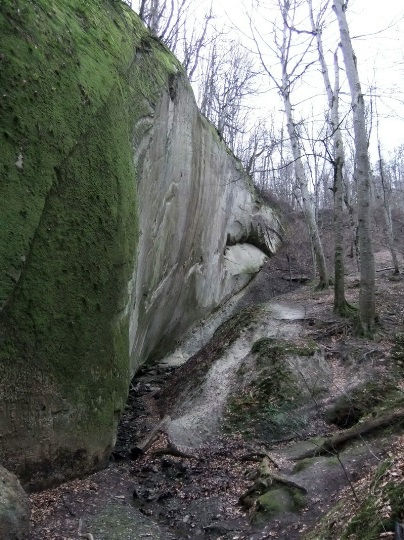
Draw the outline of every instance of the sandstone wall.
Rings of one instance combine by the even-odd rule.
[[[192,324],[245,284],[262,262],[262,252],[276,249],[279,224],[269,208],[263,208],[236,160],[229,153],[207,121],[198,114],[194,98],[177,60],[150,34],[124,3],[107,0],[36,0],[3,0],[0,7],[0,144],[0,462],[18,474],[28,488],[42,487],[104,466],[113,444],[119,414],[125,403],[130,378],[139,364],[169,348]]]

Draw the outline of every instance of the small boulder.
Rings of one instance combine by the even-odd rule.
[[[25,540],[29,538],[30,520],[30,506],[28,497],[16,476],[4,468],[0,466],[0,538],[10,540]]]

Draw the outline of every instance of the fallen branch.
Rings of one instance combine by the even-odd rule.
[[[153,450],[151,453],[155,455],[170,455],[178,457],[193,459],[198,459],[198,457],[196,456],[182,451],[177,448],[170,442],[167,447],[159,449]]]
[[[293,459],[296,461],[317,456],[330,454],[333,455],[337,455],[340,447],[347,442],[355,438],[378,430],[390,426],[392,423],[404,420],[404,408],[401,408],[393,412],[379,417],[373,420],[366,421],[359,425],[349,429],[325,440],[322,444],[301,454]]]
[[[241,461],[260,461],[260,460],[256,458],[265,458],[265,457],[280,471],[280,467],[273,457],[271,457],[268,453],[264,452],[256,451],[251,452],[251,453],[241,456]]]
[[[303,494],[307,494],[307,490],[302,486],[282,476],[272,474],[265,478],[259,477],[250,488],[239,497],[239,503],[243,505],[253,496],[258,497],[262,495],[278,484],[301,491]]]
[[[380,349],[376,348],[373,349],[368,351],[364,353],[362,357],[360,358],[360,362],[366,359],[366,358],[374,353],[379,353],[381,352]]]
[[[344,322],[333,324],[329,329],[322,332],[315,333],[317,339],[319,339],[332,336],[339,334],[341,334],[351,329],[352,325],[350,322],[344,321]]]
[[[141,442],[131,449],[131,458],[135,459],[146,452],[152,445],[158,436],[159,432],[164,431],[164,428],[171,422],[171,418],[167,415],[161,420]]]
[[[286,281],[292,282],[305,283],[309,281],[310,281],[311,278],[303,276],[299,277],[290,277],[280,276],[280,278]]]

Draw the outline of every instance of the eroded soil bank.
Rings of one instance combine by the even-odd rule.
[[[33,540],[76,539],[79,532],[92,534],[95,540],[129,540],[145,538],[211,540],[255,540],[267,538],[291,539],[308,538],[364,538],[363,530],[348,537],[337,531],[338,516],[320,532],[310,532],[322,516],[339,501],[342,494],[355,499],[346,521],[358,513],[367,496],[359,487],[368,471],[387,462],[401,425],[400,417],[376,430],[353,437],[345,443],[323,453],[324,441],[336,433],[345,433],[402,407],[401,374],[390,354],[394,336],[402,328],[403,283],[390,281],[388,272],[378,272],[378,294],[381,325],[377,339],[371,342],[355,339],[350,322],[332,316],[332,292],[315,292],[312,286],[306,285],[269,301],[271,287],[288,288],[287,281],[270,282],[274,275],[269,273],[260,275],[261,284],[254,283],[225,313],[226,322],[213,334],[213,323],[205,334],[203,328],[195,329],[193,338],[164,362],[143,368],[134,379],[115,449],[108,468],[96,474],[32,496],[33,510]],[[169,419],[142,454],[139,449],[162,418],[169,415]],[[355,302],[358,290],[353,275],[348,288],[349,301]],[[391,525],[383,524],[383,531],[389,534],[398,515],[389,515]],[[191,361],[179,367],[188,353],[192,355]],[[379,538],[377,527],[369,538]],[[199,352],[195,344],[198,339],[201,346]]]

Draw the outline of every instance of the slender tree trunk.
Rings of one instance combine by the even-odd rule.
[[[333,131],[334,179],[333,193],[334,195],[334,239],[335,243],[334,252],[334,311],[341,315],[345,315],[351,310],[345,298],[345,276],[344,253],[343,217],[344,197],[343,169],[345,161],[345,157],[342,136],[340,128],[339,109],[339,74],[338,57],[336,52],[334,57],[335,84],[331,106],[331,127]]]
[[[318,288],[323,289],[327,287],[329,283],[325,257],[312,203],[310,196],[305,172],[302,160],[302,154],[298,137],[293,119],[292,109],[289,96],[289,93],[287,89],[289,85],[287,81],[284,81],[282,95],[285,108],[289,138],[291,143],[294,162],[294,166],[297,183],[300,191],[303,211],[308,229],[313,250],[314,250],[315,258],[319,275],[319,281]]]
[[[359,331],[363,334],[373,334],[375,323],[375,264],[371,237],[370,214],[370,207],[371,179],[365,116],[365,106],[358,73],[355,54],[353,50],[346,18],[346,4],[341,0],[334,0],[333,7],[337,17],[340,32],[341,44],[352,101],[356,157],[355,155],[358,189],[358,227],[360,258],[360,283],[359,306]]]
[[[312,30],[316,37],[319,59],[328,100],[329,112],[329,121],[333,144],[333,158],[334,180],[333,190],[334,202],[334,311],[340,315],[346,315],[349,306],[345,298],[344,242],[343,227],[343,213],[344,203],[343,180],[343,170],[345,158],[342,136],[340,128],[339,107],[339,74],[338,55],[335,51],[334,58],[334,89],[332,89],[329,74],[328,67],[325,61],[322,39],[321,26],[315,24],[312,4],[312,0],[309,0],[310,15]]]
[[[394,271],[394,275],[399,275],[400,273],[399,265],[396,251],[394,241],[393,227],[391,211],[390,200],[390,191],[387,185],[386,186],[386,181],[381,153],[380,141],[378,141],[379,165],[379,170],[382,188],[382,203],[385,225],[385,232],[387,237],[389,248],[391,254]]]
[[[329,286],[329,281],[325,257],[312,203],[308,188],[308,184],[302,158],[302,150],[293,116],[292,108],[290,98],[290,90],[291,82],[287,71],[288,67],[288,59],[290,52],[290,29],[287,24],[288,12],[290,8],[290,1],[286,1],[280,5],[284,22],[283,29],[282,44],[280,48],[282,68],[282,83],[279,88],[283,99],[285,110],[287,129],[292,149],[296,179],[300,192],[303,211],[308,229],[312,246],[315,256],[319,277],[318,289],[323,289]]]
[[[385,225],[385,232],[387,239],[394,269],[394,275],[398,276],[400,273],[399,265],[394,240],[393,225],[392,220],[390,200],[391,194],[391,185],[387,185],[387,178],[386,178],[382,156],[381,144],[379,134],[379,117],[377,112],[377,108],[375,103],[376,115],[376,127],[378,143],[379,170],[381,186],[382,205]]]

